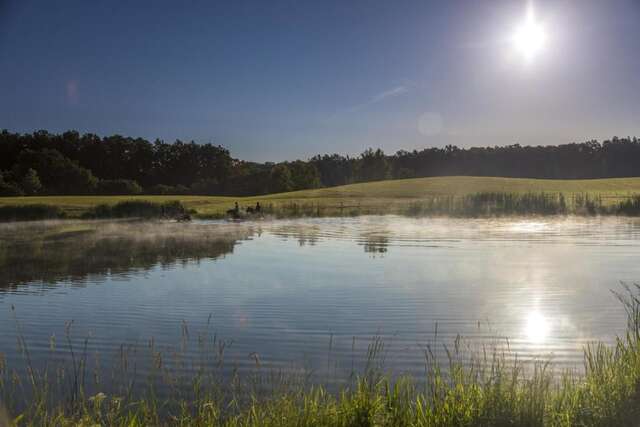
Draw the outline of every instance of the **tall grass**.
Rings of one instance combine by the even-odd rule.
[[[397,214],[419,217],[431,216],[469,217],[474,218],[505,216],[528,216],[579,215],[583,216],[600,215],[615,215],[640,216],[640,195],[615,203],[606,203],[601,195],[587,193],[568,195],[561,193],[550,193],[482,192],[458,196],[450,195],[425,196],[419,200],[371,204],[358,200],[335,203],[294,201],[275,203],[264,203],[263,214],[277,218],[306,217],[319,217]],[[211,218],[225,218],[223,213],[205,216]],[[250,214],[246,218],[253,218]]]
[[[394,214],[414,216],[492,217],[497,216],[550,215],[615,215],[640,216],[640,195],[604,195],[596,193],[532,192],[490,191],[455,194],[424,194],[416,193],[414,197],[388,194],[379,197],[374,194],[349,197],[339,194],[324,198],[278,198],[271,196],[237,199],[241,207],[239,218],[337,217]],[[58,198],[47,199],[47,205],[15,205],[0,207],[0,221],[45,219],[65,216],[87,218],[116,218],[133,217],[150,218],[177,217],[186,213],[192,214],[200,218],[221,219],[229,217],[225,212],[234,206],[235,198],[205,198],[201,200],[192,196],[185,196],[179,200],[162,200],[153,195],[147,200],[140,197],[129,200],[112,199],[115,203],[93,204],[108,198]],[[245,214],[245,207],[254,207],[257,201],[262,205],[261,215]]]
[[[98,391],[87,394],[86,384],[91,377],[100,388],[99,372],[88,370],[86,342],[77,350],[68,335],[64,343],[71,357],[71,366],[39,369],[33,367],[25,341],[18,328],[19,342],[28,368],[14,372],[0,362],[0,390],[13,425],[62,426],[80,425],[139,426],[145,425],[260,426],[589,426],[612,426],[637,425],[640,405],[640,286],[627,287],[618,295],[628,315],[628,329],[611,347],[600,344],[589,345],[584,351],[584,371],[581,375],[554,372],[552,364],[544,361],[525,363],[503,348],[485,349],[478,354],[470,354],[460,339],[445,347],[449,362],[442,364],[435,359],[433,347],[425,347],[426,378],[421,384],[408,377],[393,378],[383,371],[379,363],[385,345],[378,339],[371,340],[366,368],[336,394],[324,388],[305,385],[304,381],[289,381],[286,376],[272,376],[269,381],[242,379],[235,375],[224,381],[216,373],[224,357],[225,343],[215,339],[207,344],[199,337],[198,342],[205,351],[195,375],[184,383],[170,372],[176,368],[150,343],[154,368],[146,378],[140,378],[124,347],[112,378],[117,385],[109,393]],[[160,383],[170,388],[171,395],[161,398],[155,386]],[[189,337],[188,327],[184,325],[183,336]]]
[[[129,217],[150,218],[173,218],[184,214],[188,212],[182,203],[178,201],[171,201],[159,203],[141,200],[130,200],[117,203],[113,205],[104,204],[98,205],[91,209],[82,216],[85,218],[125,218]]]
[[[640,216],[640,195],[636,195],[628,199],[619,203],[617,207],[617,213],[621,215],[636,216]]]
[[[574,214],[581,215],[610,214],[616,212],[603,204],[602,197],[579,194],[567,197],[562,193],[519,193],[497,192],[481,192],[458,197],[449,196],[435,197],[423,201],[412,203],[408,208],[405,213],[412,216],[431,215],[442,215],[468,217],[506,216],[539,215],[561,215]]]
[[[31,205],[10,205],[0,206],[0,222],[27,221],[64,218],[65,215],[61,208],[55,206],[42,204],[35,204]]]

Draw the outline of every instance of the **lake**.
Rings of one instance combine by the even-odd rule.
[[[50,222],[0,225],[0,348],[9,366],[24,366],[26,356],[18,350],[17,335],[25,339],[33,365],[69,360],[68,345],[102,366],[114,364],[125,347],[140,359],[136,372],[146,374],[149,348],[180,355],[187,363],[175,363],[175,369],[186,376],[198,368],[203,347],[210,346],[229,371],[244,373],[258,370],[302,374],[311,381],[331,386],[343,382],[366,365],[368,348],[377,337],[384,345],[380,358],[396,374],[424,375],[426,351],[431,349],[439,360],[447,360],[443,343],[451,346],[459,334],[472,351],[485,345],[506,346],[521,359],[549,359],[559,368],[580,369],[584,345],[595,340],[610,343],[626,326],[625,311],[611,290],[622,291],[621,282],[640,282],[640,221],[626,218],[418,219],[390,216],[308,219],[230,223],[221,221],[177,223],[121,221],[103,222]]]

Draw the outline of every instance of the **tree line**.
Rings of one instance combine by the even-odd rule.
[[[171,144],[158,139],[154,141],[117,135],[102,137],[90,133],[82,135],[75,131],[54,134],[44,131],[21,134],[3,130],[0,134],[0,195],[130,194],[190,194],[243,196],[282,192],[388,179],[460,175],[564,179],[579,179],[640,176],[640,140],[635,137],[614,138],[601,142],[591,141],[553,146],[522,146],[518,144],[506,146],[462,148],[454,146],[408,151],[402,150],[390,155],[379,149],[368,149],[356,157],[333,154],[318,155],[309,159],[274,163],[256,163],[233,158],[228,149],[219,145],[177,141]]]

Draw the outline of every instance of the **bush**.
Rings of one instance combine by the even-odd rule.
[[[120,202],[114,205],[109,205],[103,204],[95,207],[84,215],[85,218],[126,218],[130,217],[151,218],[170,218],[182,215],[188,212],[181,202],[176,201],[161,203],[157,203],[146,201],[139,201],[133,200]]]
[[[162,184],[158,184],[148,188],[147,193],[154,195],[183,195],[190,194],[190,189],[182,185],[175,186],[171,186]]]
[[[7,182],[0,180],[0,196],[8,196],[6,197],[15,196],[23,196],[24,194],[20,188],[16,185],[12,183]]]
[[[208,179],[204,180],[201,180],[191,185],[191,193],[201,195],[212,195],[220,193],[220,186],[217,180],[213,179]]]
[[[23,178],[21,182],[21,186],[24,191],[25,195],[34,195],[39,193],[43,188],[38,175],[35,169],[29,168]]]
[[[135,180],[121,179],[116,179],[114,180],[100,180],[97,185],[97,193],[104,195],[131,195],[138,194],[142,193],[142,188]]]
[[[0,221],[6,222],[13,221],[27,221],[49,219],[55,219],[64,218],[65,214],[59,207],[41,204],[34,204],[32,205],[12,205],[0,206]]]
[[[640,215],[640,195],[635,195],[629,199],[619,203],[616,209],[616,211],[619,215],[636,216]]]
[[[175,193],[172,194],[181,195],[186,195],[190,194],[190,189],[187,187],[183,185],[178,185],[174,187],[174,189]]]

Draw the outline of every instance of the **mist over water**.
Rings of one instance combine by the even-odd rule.
[[[309,373],[312,381],[330,385],[347,380],[349,372],[362,368],[372,336],[380,336],[385,343],[384,358],[386,368],[419,376],[424,372],[424,354],[427,344],[444,360],[443,343],[452,343],[459,333],[468,345],[479,348],[483,344],[507,345],[522,358],[549,358],[562,368],[581,368],[583,345],[596,340],[608,342],[625,329],[625,312],[610,290],[618,290],[620,282],[640,282],[640,263],[636,262],[640,241],[640,221],[628,218],[423,219],[386,216],[231,223],[211,221],[182,224],[163,222],[50,222],[0,226],[0,349],[11,366],[24,363],[16,344],[16,318],[36,363],[68,357],[63,348],[51,349],[51,338],[62,341],[66,322],[73,321],[72,338],[80,347],[87,336],[89,354],[99,354],[103,365],[116,358],[121,344],[146,347],[151,339],[160,350],[180,349],[197,358],[196,336],[207,335],[226,342],[225,360],[241,373],[260,368]],[[188,375],[191,366],[180,367]]]

